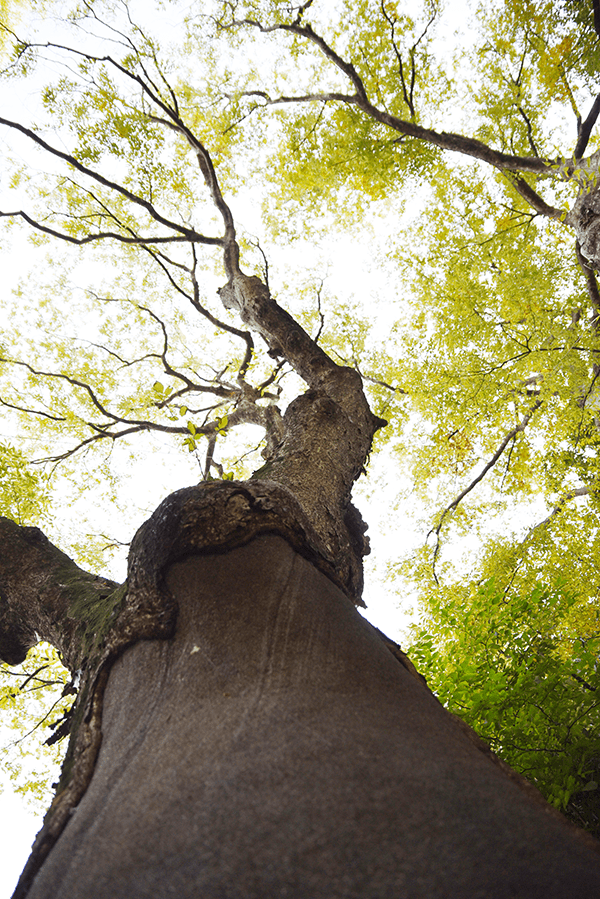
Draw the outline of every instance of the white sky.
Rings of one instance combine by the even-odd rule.
[[[43,814],[33,814],[23,802],[22,798],[15,794],[8,784],[3,784],[0,800],[0,899],[9,899],[13,892],[21,872],[29,856],[32,843],[42,824]]]

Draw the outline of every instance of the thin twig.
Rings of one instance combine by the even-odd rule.
[[[433,572],[436,583],[438,583],[435,567],[440,548],[440,532],[446,519],[460,504],[463,500],[483,479],[486,475],[495,465],[508,446],[516,437],[519,433],[524,431],[535,412],[541,407],[544,401],[538,400],[516,426],[507,433],[496,451],[477,477],[473,479],[470,483],[443,511],[436,527],[431,529],[426,537],[435,534],[436,540],[432,563]]]

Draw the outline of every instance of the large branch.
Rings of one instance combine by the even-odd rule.
[[[359,108],[374,120],[391,128],[400,134],[420,140],[441,148],[482,160],[500,170],[518,172],[530,172],[540,174],[550,174],[557,161],[503,153],[474,138],[450,132],[439,132],[400,118],[372,104],[364,85],[354,66],[346,61],[309,25],[302,25],[297,23],[266,26],[253,19],[234,20],[231,25],[247,25],[258,29],[263,33],[282,31],[294,34],[315,44],[327,59],[350,80],[354,88],[355,93],[326,92],[276,98],[272,99],[264,92],[252,92],[271,104],[280,103],[326,101],[340,101]]]
[[[600,94],[598,94],[595,99],[589,113],[584,122],[578,122],[578,139],[573,154],[573,158],[577,161],[581,159],[586,149],[594,126],[600,114]]]
[[[106,606],[107,599],[119,586],[112,581],[83,571],[69,557],[54,546],[37,527],[21,527],[8,518],[0,518],[0,658],[10,664],[17,664],[23,661],[29,649],[41,640],[47,641],[57,648],[66,667],[73,671],[80,669],[91,649],[94,635],[89,623],[95,619],[94,609]]]
[[[110,664],[127,647],[139,640],[172,637],[176,615],[175,605],[148,590],[122,587],[107,579],[85,572],[49,541],[37,527],[21,527],[9,519],[0,517],[0,659],[14,665],[23,661],[29,649],[43,639],[57,649],[65,666],[78,675],[79,687],[71,721],[73,731],[56,794],[20,883],[30,882],[76,808],[91,779],[102,738],[102,700]],[[26,895],[18,886],[16,895]]]

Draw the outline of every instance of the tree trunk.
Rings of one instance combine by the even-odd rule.
[[[600,188],[598,184],[600,165],[600,153],[596,152],[580,164],[578,179],[580,186],[579,195],[572,209],[565,217],[566,223],[573,227],[577,238],[578,247],[586,262],[593,270],[600,271]]]
[[[138,534],[132,548],[128,598],[121,610],[130,640],[111,638],[120,649],[103,662],[93,688],[103,740],[89,781],[66,816],[62,800],[80,764],[76,749],[55,803],[66,824],[51,849],[43,832],[16,894],[33,899],[255,899],[409,899],[510,899],[566,899],[600,895],[600,860],[595,841],[572,826],[479,744],[476,738],[447,713],[400,654],[395,658],[376,631],[359,615],[326,560],[319,558],[318,544],[291,495],[280,486],[250,482],[191,488],[170,496]],[[166,618],[178,617],[169,638],[133,640],[131,609],[159,609],[161,599]],[[146,614],[143,635],[150,635]],[[52,808],[45,827],[52,829]]]

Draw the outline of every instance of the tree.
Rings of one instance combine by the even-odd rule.
[[[310,7],[295,20],[278,20],[259,10],[231,17],[260,33],[284,35],[321,57],[327,68],[319,86],[306,89],[247,90],[247,101],[277,109],[300,103],[307,108],[276,153],[292,173],[279,197],[295,182],[309,197],[347,190],[353,203],[358,189],[375,200],[392,192],[399,207],[406,198],[399,181],[427,177],[433,201],[396,251],[408,288],[417,296],[411,326],[399,333],[395,358],[377,359],[381,384],[396,385],[393,405],[409,400],[421,415],[412,429],[411,491],[417,486],[426,499],[425,516],[432,540],[399,568],[412,576],[421,594],[424,618],[415,650],[437,689],[473,667],[473,643],[447,642],[439,615],[456,622],[482,611],[481,586],[493,580],[493,593],[514,609],[547,595],[570,597],[569,611],[545,648],[547,666],[558,666],[568,682],[585,646],[597,640],[597,417],[595,412],[598,294],[595,250],[597,162],[593,132],[600,108],[597,95],[598,19],[594,4],[482,4],[476,52],[461,52],[459,64],[470,73],[462,82],[436,57],[434,27],[441,14],[434,4],[414,23],[393,4],[345,6],[342,31]],[[551,769],[524,767],[563,808],[573,791],[596,784],[596,753],[590,748],[586,762],[573,750],[569,768],[551,788]],[[484,551],[456,558],[456,535],[447,554],[443,542],[453,530],[458,537],[484,533]],[[502,647],[518,669],[520,653],[510,640]],[[439,149],[460,153],[464,162],[450,166]],[[468,698],[477,705],[491,698],[489,688]],[[566,689],[560,727],[571,721]],[[407,455],[407,434],[397,444],[403,464]],[[504,753],[507,733],[495,737],[494,744]],[[544,622],[544,604],[530,614]],[[520,616],[516,613],[511,624],[519,638]],[[438,640],[424,653],[421,638]],[[552,750],[533,739],[542,757]],[[484,639],[477,654],[490,657]],[[343,79],[332,87],[336,69]],[[597,704],[590,696],[590,715]]]
[[[150,433],[173,435],[194,455],[203,439],[202,482],[173,492],[134,536],[126,584],[83,570],[35,527],[3,518],[0,545],[0,656],[13,666],[42,639],[56,647],[79,692],[68,721],[71,737],[57,793],[15,896],[208,896],[424,896],[564,896],[592,894],[600,885],[596,845],[571,827],[434,698],[401,650],[360,619],[351,605],[361,603],[365,524],[351,502],[351,490],[385,421],[368,406],[359,364],[341,364],[272,295],[265,261],[261,274],[247,274],[253,248],[238,233],[233,212],[236,182],[256,171],[249,151],[266,125],[270,106],[290,101],[246,86],[226,91],[230,48],[248,51],[245,31],[291,36],[291,60],[306,40],[352,83],[354,94],[332,91],[293,98],[358,109],[363,121],[397,129],[401,120],[373,105],[362,77],[306,22],[311,2],[291,11],[278,2],[241,15],[235,5],[216,6],[213,17],[188,20],[191,52],[202,50],[204,86],[179,76],[126,4],[83,3],[51,38],[17,38],[9,74],[36,79],[36,63],[48,59],[63,74],[44,90],[34,125],[4,114],[0,126],[46,161],[42,179],[29,157],[12,180],[21,202],[1,214],[65,248],[119,261],[113,285],[96,284],[85,291],[86,316],[99,319],[98,334],[76,358],[46,332],[57,328],[60,304],[24,312],[47,328],[34,347],[17,335],[4,340],[2,405],[36,425],[35,440],[54,446],[47,461],[61,464]],[[570,165],[495,151],[478,139],[448,137],[405,120],[400,133],[476,156],[497,167],[546,175]],[[366,40],[388,34],[405,104],[411,109],[420,41],[409,52],[411,75],[406,77],[396,37],[396,12],[364,6],[348,10],[348,25],[364,14]],[[220,439],[242,425],[259,425],[266,434],[260,466],[245,479],[217,450]],[[227,282],[219,288],[220,312],[203,298],[209,277],[201,254],[214,253]],[[280,412],[282,379],[290,369],[307,385]],[[76,264],[68,255],[53,290],[70,293],[69,313],[79,299],[69,284]],[[518,173],[512,186],[538,206],[547,205]],[[279,69],[278,58],[265,54],[267,68]],[[390,390],[380,378],[373,393]],[[202,357],[210,335],[211,361]],[[62,37],[65,24],[78,38]]]

